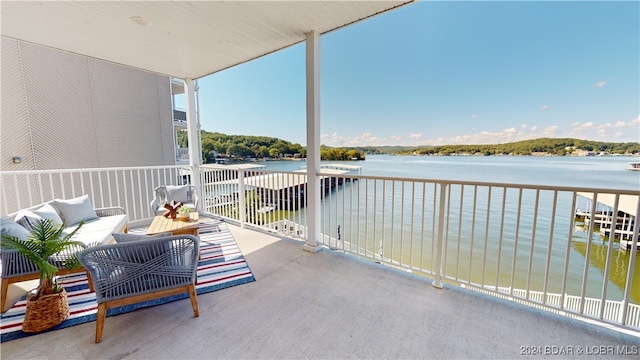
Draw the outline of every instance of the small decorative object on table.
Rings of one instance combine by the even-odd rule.
[[[170,203],[164,205],[164,207],[168,210],[162,215],[166,218],[176,219],[177,213],[179,209],[183,206],[182,202],[171,201]]]
[[[190,221],[190,215],[191,213],[194,209],[188,206],[182,206],[178,211],[178,216],[179,220],[186,221]]]

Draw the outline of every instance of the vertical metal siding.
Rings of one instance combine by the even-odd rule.
[[[157,89],[158,93],[157,97],[158,103],[158,118],[161,135],[161,137],[155,141],[162,143],[162,161],[161,165],[174,165],[176,162],[175,148],[176,150],[175,136],[173,124],[173,106],[171,92],[171,81],[169,77],[157,75],[156,77],[157,83]]]
[[[95,144],[96,132],[92,112],[87,59],[81,56],[28,43],[21,42],[22,61],[33,146],[34,150],[35,164],[38,169],[51,169],[91,167],[97,165],[98,157]]]
[[[94,100],[94,111],[98,136],[98,151],[100,155],[100,167],[152,165],[163,165],[163,147],[168,146],[173,150],[173,143],[163,144],[162,128],[159,113],[159,92],[157,75],[99,60],[90,59],[91,79],[91,84]],[[166,122],[171,126],[171,109],[168,108]],[[164,95],[169,98],[170,93]]]
[[[0,167],[1,171],[110,167],[116,166],[175,165],[170,83],[167,77],[33,44],[2,37],[2,93],[1,152]],[[12,164],[12,156],[21,156],[22,164]]]
[[[0,170],[30,170],[35,169],[27,108],[23,75],[18,41],[3,37],[1,44],[1,90],[2,94],[0,116]],[[21,157],[21,164],[13,164],[12,159],[14,155]]]

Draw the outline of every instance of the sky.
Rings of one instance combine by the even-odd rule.
[[[508,1],[443,2],[421,1],[320,36],[320,89],[321,143],[330,146],[374,146],[395,145],[412,146],[462,144],[494,144],[546,137],[560,138],[567,137],[609,142],[640,142],[640,1],[575,2],[571,1],[526,2]],[[264,135],[306,145],[305,76],[305,47],[303,43],[199,79],[200,122],[203,130],[234,135]]]

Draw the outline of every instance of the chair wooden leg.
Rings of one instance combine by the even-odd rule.
[[[2,278],[1,289],[1,304],[0,311],[4,312],[5,308],[8,290],[9,284],[9,279],[5,278]]]
[[[98,343],[100,342],[102,337],[104,324],[106,316],[107,309],[106,307],[106,303],[102,303],[98,305],[96,321],[96,329],[95,342]]]
[[[199,315],[199,311],[197,297],[196,292],[195,285],[191,284],[188,288],[191,302],[194,313],[194,317],[198,317]]]
[[[88,282],[88,286],[91,293],[95,292],[95,291],[92,279],[90,275],[89,271],[85,270],[85,272]]]

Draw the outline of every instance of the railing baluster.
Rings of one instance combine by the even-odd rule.
[[[424,254],[425,230],[424,232],[425,226],[425,221],[426,215],[425,211],[426,201],[426,194],[427,190],[426,187],[426,183],[423,183],[422,192],[421,220],[421,230],[420,253],[420,270],[424,272]]]
[[[599,318],[603,319],[605,308],[605,302],[607,298],[607,294],[609,281],[608,281],[610,273],[614,239],[615,237],[615,231],[617,227],[617,220],[619,201],[619,194],[616,194],[614,200],[614,205],[612,211],[611,225],[611,229],[607,250],[607,254],[605,263],[604,276],[604,280],[602,284],[602,292],[600,305],[599,310]]]
[[[456,252],[455,275],[455,279],[458,281],[459,277],[460,257],[461,251],[460,247],[461,245],[463,217],[464,203],[464,191],[465,185],[460,185],[460,195],[459,210],[458,229],[456,241]]]
[[[443,287],[441,283],[442,271],[442,266],[441,262],[442,258],[442,249],[444,238],[443,230],[444,228],[445,200],[447,189],[447,185],[444,183],[440,183],[440,194],[438,198],[439,207],[438,216],[438,235],[435,266],[434,265],[435,277],[434,281],[432,284],[433,287],[439,288]]]
[[[499,242],[498,249],[496,270],[495,289],[497,292],[500,283],[499,278],[500,280],[500,272],[502,252],[504,234],[505,220],[505,214],[507,195],[507,188],[503,187],[502,201],[502,205],[500,221]]]
[[[547,253],[545,271],[543,282],[543,296],[542,303],[545,304],[547,303],[547,296],[549,277],[551,262],[551,255],[553,247],[553,242],[555,226],[556,211],[557,205],[558,192],[554,190],[553,195],[553,203],[551,213],[550,225],[550,229]]]
[[[491,210],[491,202],[492,198],[491,196],[492,192],[492,188],[493,187],[489,186],[487,196],[487,205],[485,225],[484,240],[483,254],[482,269],[481,283],[483,287],[486,285],[485,280],[486,268],[487,256],[487,252],[489,236],[489,230]]]
[[[619,320],[622,325],[627,325],[627,314],[629,306],[630,292],[633,285],[633,278],[637,253],[636,249],[638,245],[640,230],[632,228],[634,231],[631,244],[630,252],[630,256],[624,292]],[[637,201],[635,215],[635,226],[638,226],[640,217],[640,197]],[[635,315],[636,320],[634,326],[640,328],[640,307],[638,307],[638,311]]]
[[[447,272],[447,264],[449,236],[449,228],[451,216],[451,198],[453,190],[453,186],[451,185],[447,194],[445,218],[444,233],[443,238],[444,244],[443,242],[444,253],[442,263],[442,271],[445,275]]]
[[[472,282],[472,274],[473,260],[475,233],[476,216],[477,204],[477,199],[478,185],[474,186],[473,203],[472,212],[471,233],[470,237],[469,262],[469,268],[467,281],[470,283]]]
[[[413,264],[414,252],[414,230],[415,208],[415,202],[416,196],[415,185],[416,181],[412,181],[411,184],[412,188],[411,189],[411,200],[410,223],[410,238],[409,243],[410,247],[409,252],[409,262],[408,266],[411,270],[414,266]]]
[[[516,224],[515,228],[514,247],[512,263],[512,270],[510,282],[510,289],[509,294],[513,296],[516,276],[516,271],[518,248],[519,238],[522,203],[523,189],[520,187],[519,191],[517,207]]]
[[[526,293],[525,298],[529,299],[530,288],[531,284],[531,277],[533,262],[535,246],[536,229],[538,217],[539,204],[540,190],[536,190],[535,203],[534,202],[533,217],[532,233],[531,237],[530,250],[527,275]]]
[[[593,240],[593,233],[594,227],[597,208],[597,193],[593,193],[593,199],[590,213],[591,215],[589,223],[587,244],[583,271],[582,278],[582,282],[580,298],[580,306],[579,313],[584,314],[585,301],[589,269],[590,257]]]

